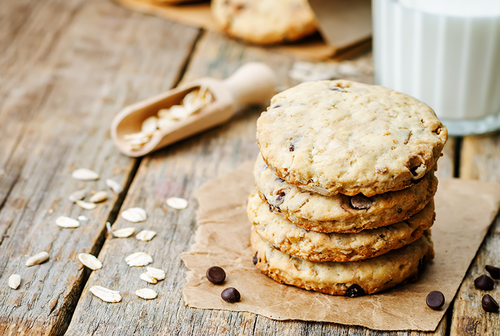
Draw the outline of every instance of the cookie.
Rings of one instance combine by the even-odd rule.
[[[333,196],[324,196],[306,191],[290,184],[278,177],[267,166],[259,154],[253,170],[256,189],[262,199],[267,201],[274,212],[278,213],[300,227],[319,232],[358,232],[362,230],[393,224],[407,219],[424,208],[433,197],[437,189],[438,182],[433,171],[428,172],[419,182],[408,188],[398,191],[384,193],[367,198],[361,194],[354,196],[348,196],[340,194]]]
[[[257,137],[262,157],[278,176],[303,189],[329,196],[340,193],[351,196],[361,193],[368,197],[409,187],[433,169],[447,139],[447,129],[438,119],[432,109],[418,100],[405,94],[382,87],[343,80],[304,83],[275,95],[272,99],[270,107],[257,120]]]
[[[254,230],[251,234],[251,243],[254,253],[257,268],[263,273],[279,282],[307,289],[334,295],[344,295],[353,296],[361,294],[371,294],[394,287],[399,284],[416,279],[423,262],[434,257],[433,246],[428,229],[420,239],[400,249],[394,250],[380,256],[362,261],[337,263],[338,262],[314,262],[291,256],[273,248],[261,239]]]
[[[288,41],[294,41],[299,39],[316,31],[315,15],[306,0],[212,0],[211,5],[212,12],[216,22],[227,35],[252,43],[259,44],[273,44]]]
[[[425,230],[431,227],[435,219],[434,203],[430,202],[424,209],[407,220],[387,226],[370,230],[364,230],[358,233],[319,233],[301,228],[269,210],[268,204],[260,199],[258,195],[252,194],[249,199],[247,211],[249,220],[253,223],[254,229],[259,235],[264,240],[280,251],[300,258],[318,262],[329,261],[341,262],[362,260],[379,256],[392,250],[400,248],[420,238]]]

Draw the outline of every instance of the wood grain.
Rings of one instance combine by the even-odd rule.
[[[42,5],[27,3],[30,18],[24,25],[15,22],[16,37],[8,43],[0,44],[5,48],[0,65],[2,76],[0,83],[0,96],[6,98],[0,107],[0,166],[3,172],[0,176],[0,262],[0,335],[37,334],[55,335],[64,333],[89,273],[75,258],[78,252],[96,253],[103,241],[106,221],[113,220],[121,200],[116,194],[92,211],[81,210],[66,198],[70,193],[83,187],[96,191],[106,189],[104,179],[110,177],[124,185],[135,170],[136,161],[120,155],[110,139],[108,128],[113,115],[125,105],[169,88],[176,83],[198,36],[198,30],[169,22],[132,13],[108,1],[51,0]],[[59,215],[68,215],[75,218],[82,213],[90,219],[75,230],[57,228],[54,222]],[[96,182],[84,183],[71,179],[71,172],[79,167],[90,168],[99,172],[102,178]],[[49,251],[50,259],[44,264],[28,268],[24,266],[27,257],[41,251]],[[11,273],[19,273],[23,279],[19,290],[12,290],[5,285]],[[15,1],[8,0],[7,5],[16,7]]]
[[[495,288],[491,291],[486,292],[475,288],[473,281],[482,274],[489,274],[484,270],[484,265],[495,265],[500,268],[500,218],[497,217],[471,266],[468,271],[456,297],[453,309],[453,317],[451,321],[451,335],[496,335],[500,330],[500,317],[498,313],[488,313],[483,310],[481,304],[482,296],[487,293],[494,297],[499,303],[500,299],[500,289],[498,281],[495,281]],[[500,183],[500,170],[498,169],[500,160],[500,137],[498,133],[483,136],[465,137],[462,145],[460,169],[460,178],[475,179]]]
[[[196,228],[195,212],[197,205],[192,193],[208,180],[214,177],[231,171],[244,161],[254,159],[258,151],[255,141],[255,123],[264,105],[242,109],[229,123],[173,145],[143,159],[121,210],[136,206],[143,207],[148,212],[148,218],[144,223],[132,224],[119,217],[114,225],[114,229],[133,226],[139,231],[147,228],[159,233],[151,242],[141,242],[132,237],[127,239],[107,239],[99,255],[105,266],[91,275],[74,314],[67,335],[96,334],[101,335],[122,335],[127,332],[139,335],[166,334],[173,335],[335,335],[445,335],[447,323],[445,318],[434,333],[410,332],[378,332],[359,327],[348,327],[331,323],[323,323],[292,321],[275,321],[255,314],[226,311],[194,309],[185,306],[182,299],[181,289],[185,282],[186,269],[180,259],[180,254],[190,248]],[[278,75],[280,86],[291,86],[287,74],[294,61],[292,57],[267,51],[257,47],[247,47],[214,33],[206,32],[197,44],[182,82],[186,82],[205,75],[224,79],[243,63],[249,61],[262,61],[270,65]],[[125,256],[138,251],[150,252],[154,260],[152,266],[164,269],[168,277],[154,286],[139,279],[142,268],[129,268],[123,260]],[[99,285],[120,291],[124,302],[116,304],[107,304],[92,296],[88,290],[91,285]],[[183,197],[189,200],[190,204],[186,210],[178,211],[168,208],[164,202],[170,196]],[[145,302],[134,295],[134,291],[143,287],[152,288],[158,292],[158,299]],[[453,172],[453,146],[449,146],[440,169],[442,176]]]

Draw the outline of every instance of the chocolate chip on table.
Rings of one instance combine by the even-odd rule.
[[[254,255],[252,260],[254,265],[256,265],[258,261],[258,252],[256,252],[255,255]]]
[[[206,273],[206,276],[209,281],[215,284],[219,284],[223,283],[226,277],[226,273],[225,272],[222,268],[217,266],[213,266],[208,269]]]
[[[357,297],[362,296],[366,294],[362,287],[356,284],[354,284],[349,287],[344,295],[344,296],[351,297]]]
[[[484,290],[492,290],[494,285],[494,283],[492,279],[486,275],[482,275],[474,280],[474,284],[476,288]]]
[[[488,294],[485,294],[482,299],[482,306],[485,311],[490,312],[498,312],[499,308],[499,306],[497,302]]]
[[[235,288],[231,287],[224,289],[221,294],[222,299],[226,301],[226,302],[233,303],[240,301],[240,293]]]
[[[351,207],[357,210],[362,210],[369,209],[371,206],[373,202],[367,197],[362,194],[358,194],[350,198],[350,203]]]
[[[490,265],[486,265],[485,267],[486,269],[489,273],[492,278],[496,279],[500,279],[500,268]]]
[[[428,294],[426,298],[426,302],[429,307],[434,310],[438,310],[439,309],[443,306],[445,302],[445,298],[443,294],[439,291],[433,291]]]

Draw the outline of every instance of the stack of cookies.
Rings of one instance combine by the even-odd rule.
[[[256,193],[250,196],[248,204],[248,216],[253,225],[251,241],[254,252],[254,264],[265,274],[279,282],[334,295],[356,296],[378,292],[417,278],[425,261],[434,258],[430,229],[435,218],[433,197],[437,189],[436,164],[447,138],[447,131],[430,107],[407,95],[382,87],[341,80],[304,83],[274,96],[269,107],[260,117],[257,124],[257,137],[261,152],[254,166]]]

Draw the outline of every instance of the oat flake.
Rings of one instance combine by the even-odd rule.
[[[108,197],[108,193],[105,191],[100,191],[96,193],[88,200],[93,203],[97,203],[105,201]]]
[[[186,199],[175,197],[170,197],[172,198],[168,198],[166,202],[168,206],[172,208],[177,210],[181,210],[186,209],[188,205],[188,201]]]
[[[100,286],[93,286],[89,289],[92,294],[93,294],[102,300],[106,302],[114,303],[119,302],[123,299],[122,298],[118,291],[116,291]]]
[[[165,279],[165,273],[163,270],[151,267],[147,266],[149,267],[146,267],[147,272],[146,273],[151,277],[159,281]]]
[[[60,216],[55,221],[58,226],[64,228],[76,228],[80,226],[80,222],[77,220],[64,216]]]
[[[79,261],[85,266],[93,270],[101,269],[102,267],[102,262],[100,261],[94,256],[90,254],[84,253],[80,253],[78,256]]]
[[[156,284],[158,282],[156,278],[152,277],[146,272],[147,273],[143,273],[140,275],[140,279],[152,284]]]
[[[87,202],[80,200],[76,200],[75,203],[76,204],[83,209],[88,210],[92,210],[96,208],[96,204],[88,202]]]
[[[117,238],[127,238],[131,236],[135,231],[135,228],[131,227],[126,227],[128,228],[119,229],[112,232],[113,236]]]
[[[87,194],[87,190],[83,189],[81,190],[76,191],[69,195],[69,197],[68,197],[70,201],[75,202],[75,201],[84,199]]]
[[[155,237],[156,233],[155,231],[145,230],[143,230],[136,235],[136,238],[141,241],[149,241],[153,239]]]
[[[40,264],[44,262],[49,259],[49,255],[47,252],[43,251],[29,258],[28,259],[25,264],[28,267]]]
[[[85,181],[91,181],[99,179],[99,174],[94,171],[88,169],[82,168],[74,171],[73,170],[72,177],[75,179]]]
[[[123,187],[117,182],[111,179],[106,179],[106,185],[116,194],[118,194],[122,192],[123,191]]]
[[[152,257],[148,254],[144,252],[138,252],[130,255],[125,258],[125,260],[130,267],[139,266],[145,266],[152,263],[153,261]]]
[[[148,288],[143,288],[136,291],[135,294],[141,298],[144,299],[148,300],[149,299],[154,299],[157,297],[157,293],[153,290]]]
[[[13,274],[9,277],[8,282],[8,286],[13,289],[17,289],[19,286],[21,282],[21,276],[18,274]]]
[[[121,213],[122,218],[134,223],[139,222],[145,221],[147,219],[147,215],[145,210],[141,208],[137,207],[133,207],[126,210]]]

